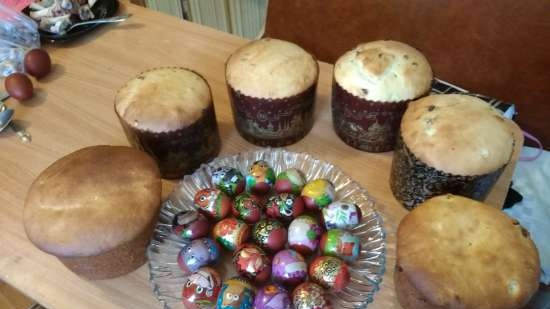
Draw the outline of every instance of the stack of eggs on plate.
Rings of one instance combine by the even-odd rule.
[[[183,272],[190,275],[183,286],[182,299],[187,308],[200,308],[214,306],[221,309],[234,308],[282,309],[291,308],[292,303],[296,309],[331,307],[325,296],[325,290],[336,292],[343,290],[350,281],[350,274],[346,262],[352,262],[360,257],[360,239],[348,230],[360,224],[361,214],[359,207],[353,203],[337,201],[334,185],[327,179],[315,179],[308,182],[301,171],[293,168],[282,171],[278,177],[266,161],[256,161],[249,167],[249,174],[245,176],[237,169],[230,167],[219,167],[212,172],[212,182],[215,187],[202,189],[195,193],[194,205],[197,210],[186,210],[175,215],[173,223],[173,232],[188,242],[180,251],[177,262]],[[217,271],[210,267],[220,259],[221,248],[233,252],[232,262],[238,275],[223,282]]]

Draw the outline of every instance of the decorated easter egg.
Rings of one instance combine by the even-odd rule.
[[[195,272],[202,267],[213,264],[218,260],[220,254],[220,250],[217,244],[212,239],[204,237],[202,238],[196,239],[182,248],[178,255],[177,261],[180,269],[186,273],[191,273]]]
[[[321,238],[320,245],[321,253],[325,255],[338,257],[348,262],[352,262],[358,259],[360,252],[360,239],[348,231],[340,229],[332,229],[324,233]]]
[[[301,215],[291,222],[288,229],[288,241],[289,247],[305,255],[308,255],[314,252],[318,247],[320,238],[323,232],[323,230],[317,219],[309,215]]]
[[[265,250],[269,252],[275,252],[279,251],[283,249],[287,241],[287,231],[284,225],[280,222],[274,219],[268,219],[264,219],[255,224],[252,231],[252,236],[255,243]]]
[[[263,250],[254,244],[243,244],[233,253],[233,263],[238,274],[257,283],[262,283],[269,279],[271,272],[271,260]]]
[[[298,284],[306,280],[307,276],[307,265],[304,258],[297,252],[291,249],[287,249],[278,252],[274,257],[272,263],[272,276],[274,281],[285,284],[294,285]]]
[[[212,182],[215,186],[226,194],[230,196],[235,196],[243,192],[245,188],[245,181],[244,177],[240,171],[234,168],[225,166],[217,168],[212,171]]]
[[[334,229],[351,229],[359,224],[362,216],[359,206],[354,203],[343,202],[341,201],[337,201],[330,204],[326,207],[322,209],[322,214],[324,223],[327,230]]]
[[[231,198],[224,193],[218,189],[214,188],[209,188],[200,190],[195,194],[194,201],[194,206],[200,211],[207,216],[213,219],[219,220],[226,217],[229,213],[232,207],[232,202]]]
[[[222,288],[217,300],[216,309],[249,309],[253,308],[253,305],[255,293],[255,288],[246,280],[238,277],[234,277],[225,281],[222,285]]]
[[[308,282],[304,282],[295,288],[292,294],[292,298],[294,309],[331,309],[330,303],[325,295],[324,289],[316,283]]]
[[[303,213],[304,209],[304,204],[302,198],[293,194],[289,193],[281,193],[270,197],[265,205],[266,205],[266,213],[269,217],[276,218],[289,222],[289,221]]]
[[[239,219],[233,218],[226,218],[216,223],[214,227],[212,232],[213,236],[218,243],[223,247],[228,250],[233,251],[247,240],[250,234],[250,230],[247,224]]]
[[[255,162],[251,165],[249,169],[249,173],[246,177],[246,191],[249,192],[261,195],[267,194],[271,189],[275,182],[275,174],[273,170],[266,161],[260,160]]]
[[[209,267],[203,267],[196,272],[190,275],[184,285],[182,292],[182,303],[189,309],[197,309],[212,308],[216,303],[221,287],[221,282],[220,275],[213,269]]]
[[[262,287],[257,291],[254,303],[254,309],[291,309],[291,301],[288,292],[285,288],[278,284],[271,283]]]
[[[275,190],[279,193],[291,193],[296,195],[300,195],[301,191],[304,186],[306,182],[305,176],[303,174],[300,170],[294,168],[290,168],[278,174],[276,179],[275,186]]]
[[[206,236],[208,234],[210,225],[208,221],[205,216],[198,212],[193,210],[185,210],[178,213],[174,216],[172,224],[172,231],[181,238],[185,240],[193,240],[202,237]]]
[[[301,195],[307,208],[314,210],[321,209],[327,206],[334,201],[336,194],[334,185],[329,181],[325,179],[317,179],[307,183],[302,190]]]
[[[311,280],[325,288],[335,291],[340,291],[347,286],[350,280],[350,274],[347,265],[340,258],[329,256],[319,256],[312,261],[309,267],[309,275]]]
[[[233,204],[233,215],[241,219],[250,224],[258,222],[261,218],[262,213],[261,206],[257,198],[247,193],[243,193],[235,197]]]

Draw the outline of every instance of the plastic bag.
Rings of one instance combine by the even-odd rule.
[[[23,72],[23,62],[24,56],[27,50],[40,47],[40,39],[36,23],[31,19],[22,13],[0,3],[0,76],[6,76],[15,72]]]

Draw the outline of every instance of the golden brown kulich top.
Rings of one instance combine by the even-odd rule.
[[[134,148],[119,146],[93,146],[78,150],[59,159],[44,170],[33,182],[28,192],[23,213],[25,231],[31,242],[44,251],[57,256],[68,257],[98,255],[134,239],[147,228],[156,217],[160,207],[161,191],[160,172],[154,160],[146,154]]]
[[[319,66],[313,56],[294,43],[270,38],[265,38],[248,43],[240,48],[231,55],[226,64],[226,81],[235,90],[250,97],[274,99],[290,97],[301,93],[317,82]]]
[[[417,158],[428,165],[441,171],[457,175],[482,175],[493,172],[506,165],[512,157],[514,138],[512,128],[507,119],[503,117],[501,113],[482,100],[468,95],[447,94],[445,95],[433,95],[411,102],[402,119],[400,128],[404,143]]]
[[[540,272],[540,262],[537,250],[527,231],[522,228],[519,223],[498,209],[474,200],[454,195],[443,195],[429,199],[410,212],[400,222],[397,233],[397,252],[396,271],[401,272],[420,295],[424,299],[435,308],[470,309],[514,309],[521,308],[537,290]]]
[[[361,44],[341,56],[335,63],[334,74],[335,81],[344,89],[350,93],[360,98],[371,101],[388,102],[399,102],[417,98],[428,93],[430,89],[433,75],[430,65],[424,55],[416,49],[404,43],[388,40],[380,40]]]
[[[173,131],[184,128],[194,123],[203,115],[203,111],[212,104],[211,92],[206,80],[196,73],[188,69],[177,67],[162,67],[149,70],[139,74],[127,82],[117,93],[115,99],[115,109],[118,115],[129,125],[134,128],[155,133]]]

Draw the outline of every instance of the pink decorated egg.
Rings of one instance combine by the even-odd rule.
[[[306,280],[307,276],[307,265],[304,258],[297,252],[291,249],[287,249],[278,252],[273,258],[272,267],[272,276],[274,281],[285,284],[294,285],[298,284]]]
[[[254,309],[292,309],[291,301],[287,290],[283,286],[276,284],[271,283],[262,287],[257,291],[254,304]]]

